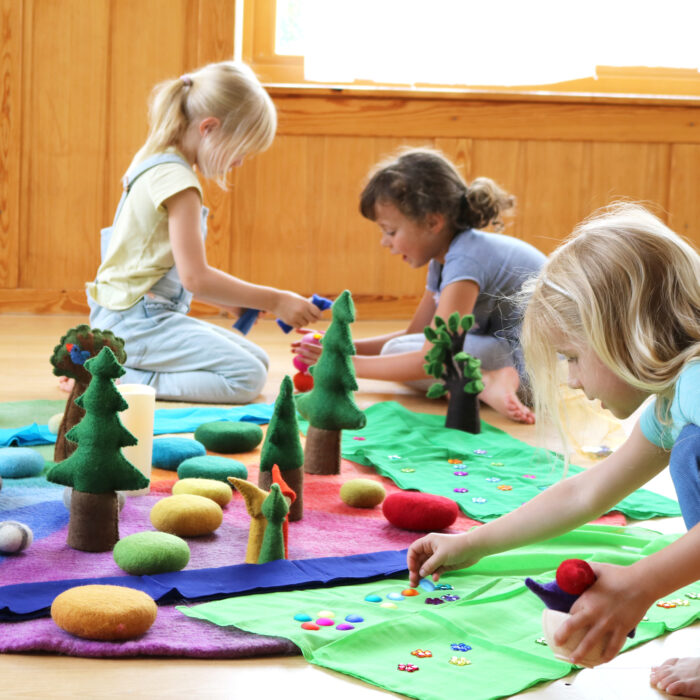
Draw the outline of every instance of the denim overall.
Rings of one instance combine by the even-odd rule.
[[[126,310],[116,311],[100,306],[88,295],[91,326],[112,331],[124,340],[127,357],[122,382],[144,384],[155,387],[157,399],[212,403],[248,403],[258,396],[265,382],[269,360],[264,351],[249,341],[229,330],[188,316],[192,295],[181,283],[174,265],[135,305]],[[130,189],[139,176],[152,167],[165,163],[179,163],[189,168],[189,164],[175,154],[160,154],[151,157],[134,167],[125,177],[123,193],[112,226],[101,231],[101,254],[104,259],[115,223]],[[202,236],[206,237],[207,208],[202,207]]]

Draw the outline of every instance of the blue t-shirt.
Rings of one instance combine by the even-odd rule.
[[[519,239],[504,235],[469,229],[457,234],[453,239],[446,255],[444,265],[433,259],[429,264],[426,286],[433,294],[437,305],[442,290],[454,281],[473,280],[479,287],[479,293],[474,307],[475,325],[471,332],[493,335],[516,341],[521,319],[521,313],[512,297],[521,290],[523,284],[528,278],[538,275],[546,259],[545,255],[531,245]]]
[[[671,423],[666,425],[662,424],[657,417],[655,412],[657,399],[651,402],[644,410],[640,418],[640,427],[645,437],[655,445],[668,449],[672,448],[681,430],[688,424],[700,425],[700,361],[691,361],[680,373],[676,382],[675,391],[670,410]]]

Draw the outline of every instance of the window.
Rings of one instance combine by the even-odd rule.
[[[700,46],[695,35],[700,22],[700,1],[688,0],[588,0],[581,2],[554,0],[478,0],[246,0],[244,7],[246,38],[254,43],[244,46],[244,58],[253,64],[263,82],[361,86],[399,86],[407,89],[554,90],[569,92],[609,92],[700,96]]]

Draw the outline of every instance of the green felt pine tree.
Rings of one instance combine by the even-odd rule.
[[[277,464],[285,482],[297,495],[289,511],[289,521],[297,521],[303,518],[303,469],[304,455],[299,433],[299,429],[293,395],[293,382],[287,374],[282,381],[262,448],[258,484],[263,490],[269,490],[272,482],[271,470]]]
[[[121,448],[136,444],[136,439],[121,423],[118,414],[129,406],[116,387],[113,380],[125,373],[110,347],[103,347],[97,357],[86,360],[85,367],[92,375],[88,388],[75,402],[86,412],[82,421],[70,430],[66,437],[78,445],[70,457],[54,465],[46,475],[49,481],[73,488],[68,537],[68,546],[85,551],[108,551],[118,540],[118,519],[117,490],[135,490],[147,487],[150,481],[122,455]]]
[[[285,553],[283,531],[283,524],[288,511],[288,506],[279,485],[273,483],[269,494],[263,502],[262,507],[262,513],[267,521],[259,556],[258,563],[262,563],[285,558]]]
[[[310,368],[314,381],[314,388],[309,392],[297,397],[297,409],[310,423],[306,441],[304,469],[307,473],[322,474],[340,474],[340,438],[342,429],[360,429],[366,424],[366,416],[355,404],[353,393],[358,389],[352,360],[355,350],[350,331],[350,325],[355,319],[354,305],[349,291],[345,290],[335,301],[332,308],[332,321],[322,340],[323,351],[317,363]]]
[[[428,398],[438,398],[449,393],[449,399],[445,427],[463,430],[475,434],[481,431],[478,395],[484,388],[480,367],[481,361],[463,351],[465,336],[474,323],[474,316],[470,314],[462,317],[455,311],[446,322],[441,317],[435,316],[435,329],[428,327],[424,328],[425,337],[434,344],[425,357],[426,361],[424,367],[426,372],[440,381],[432,385],[427,392]]]
[[[50,360],[55,375],[73,378],[74,382],[57,435],[54,451],[54,461],[58,462],[70,456],[75,449],[75,443],[65,439],[66,433],[84,417],[84,411],[76,402],[77,398],[84,393],[91,379],[91,375],[85,368],[84,364],[86,360],[97,355],[103,347],[107,346],[113,351],[118,361],[123,365],[126,360],[124,341],[108,330],[104,331],[82,324],[68,330],[54,350]]]

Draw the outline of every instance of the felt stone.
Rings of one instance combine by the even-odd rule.
[[[172,490],[173,495],[186,494],[193,494],[209,498],[223,508],[232,500],[232,490],[230,486],[218,480],[201,478],[186,478],[178,481],[173,485]]]
[[[347,481],[340,487],[340,498],[346,504],[353,507],[364,508],[372,508],[380,504],[386,498],[386,492],[383,486],[378,482],[370,479],[360,478]]]
[[[150,521],[156,529],[183,537],[207,535],[211,533],[221,525],[223,518],[221,507],[211,499],[192,494],[180,494],[161,499],[152,508],[150,514]]]
[[[194,434],[195,439],[204,445],[208,450],[220,453],[242,453],[251,451],[261,443],[263,438],[263,432],[259,425],[243,421],[211,421],[198,426]]]
[[[103,585],[86,585],[71,588],[58,595],[54,600],[51,607],[51,616],[58,627],[75,636],[87,639],[106,641],[121,641],[133,639],[141,636],[151,627],[157,616],[157,606],[154,600],[144,592],[123,586]]]
[[[228,476],[244,479],[247,479],[248,474],[246,466],[239,461],[224,457],[216,456],[207,455],[199,457],[195,457],[188,459],[181,463],[177,470],[179,479],[194,478],[200,478],[213,479],[227,483]]]
[[[178,536],[164,532],[143,531],[130,535],[120,540],[114,547],[113,556],[116,563],[121,569],[132,575],[150,575],[182,570],[188,563],[190,558],[190,550],[188,544]]]
[[[12,554],[17,553],[26,549],[32,544],[33,538],[33,532],[25,523],[9,520],[0,522],[0,553],[5,554]]]
[[[45,464],[44,459],[38,451],[28,447],[2,447],[0,450],[0,477],[13,478],[20,478],[37,476],[42,472]]]
[[[154,439],[153,443],[152,466],[161,469],[175,471],[181,463],[187,459],[205,455],[207,450],[202,443],[196,440],[189,438],[166,437]]]
[[[445,529],[454,523],[458,515],[458,505],[450,499],[437,495],[408,491],[390,494],[384,501],[382,505],[383,514],[392,525],[403,529],[417,531],[435,531]]]
[[[59,428],[61,423],[63,419],[64,413],[57,413],[49,418],[47,426],[50,432],[54,434],[58,434]]]

